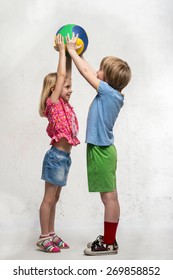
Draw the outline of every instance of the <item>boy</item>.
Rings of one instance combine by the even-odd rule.
[[[100,68],[96,73],[83,58],[79,56],[76,51],[80,46],[77,47],[76,43],[78,36],[73,35],[71,40],[69,36],[67,36],[67,48],[68,52],[80,73],[97,92],[97,94],[90,107],[87,120],[86,140],[87,146],[87,168],[89,192],[99,192],[104,206],[104,235],[99,235],[95,241],[88,243],[87,248],[83,251],[87,255],[116,254],[118,251],[118,245],[116,239],[116,235],[120,214],[120,210],[116,187],[116,175],[117,155],[114,143],[113,127],[123,104],[124,97],[122,93],[123,88],[127,86],[131,78],[131,72],[130,68],[126,62],[116,57],[110,56],[103,58],[100,64]]]

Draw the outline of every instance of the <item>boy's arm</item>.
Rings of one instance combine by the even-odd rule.
[[[79,56],[83,59],[88,66],[88,68],[92,71],[95,76],[97,76],[97,72],[96,71],[85,59],[83,55]]]
[[[76,43],[78,36],[73,36],[71,40],[68,35],[66,39],[67,42],[67,46],[68,52],[75,64],[77,68],[81,74],[91,85],[93,87],[97,90],[99,85],[100,80],[96,78],[96,72],[92,70],[90,65],[82,58],[77,54],[76,49],[78,48],[76,45]]]
[[[52,93],[50,99],[51,97],[52,102],[56,103],[57,102],[59,97],[60,97],[61,92],[64,85],[64,83],[66,76],[66,60],[65,49],[63,37],[59,34],[58,33],[56,40],[57,50],[58,48],[59,54],[59,58],[57,70],[57,78],[55,86],[55,88]]]

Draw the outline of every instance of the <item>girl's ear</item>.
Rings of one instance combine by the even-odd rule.
[[[52,86],[50,90],[51,92],[51,93],[55,90],[55,86],[56,85]]]

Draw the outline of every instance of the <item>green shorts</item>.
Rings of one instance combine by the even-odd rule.
[[[115,190],[116,186],[116,176],[117,158],[117,154],[116,149],[114,145],[108,146],[96,146],[91,144],[87,144],[87,166],[88,184],[89,192],[111,192]]]

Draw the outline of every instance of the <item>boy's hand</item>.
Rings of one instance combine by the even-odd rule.
[[[56,50],[60,52],[63,51],[65,51],[64,38],[61,34],[58,34],[56,37],[55,42],[56,46]]]
[[[67,49],[69,53],[70,50],[74,50],[76,51],[81,48],[83,44],[82,44],[78,46],[77,44],[78,34],[75,35],[73,31],[72,38],[71,40],[69,34],[67,35],[66,39],[67,45]]]

